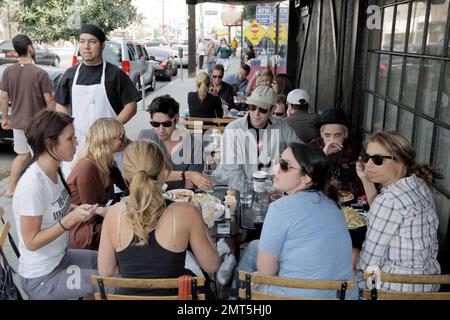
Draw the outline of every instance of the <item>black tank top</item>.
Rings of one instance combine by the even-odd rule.
[[[135,245],[139,242],[136,234],[128,247],[120,252],[116,252],[116,257],[118,264],[121,277],[126,278],[176,278],[186,273],[184,267],[185,263],[186,251],[178,253],[172,252],[160,246],[155,237],[155,231],[151,231],[148,245],[142,246]],[[120,294],[137,295],[156,295],[177,294],[177,290],[166,290],[132,289],[124,288],[119,290]]]

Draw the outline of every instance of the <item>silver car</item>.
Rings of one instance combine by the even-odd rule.
[[[156,85],[156,76],[154,70],[154,68],[150,62],[150,58],[144,45],[134,40],[124,40],[109,40],[105,42],[105,47],[103,51],[103,57],[106,61],[119,67],[128,75],[139,91],[141,91],[143,85],[145,90],[154,90]],[[79,53],[79,48],[78,46],[74,55],[73,66],[83,60]]]

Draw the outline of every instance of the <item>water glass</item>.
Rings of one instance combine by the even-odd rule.
[[[252,203],[253,187],[253,182],[250,180],[247,179],[242,182],[242,185],[240,189],[240,202],[243,204],[250,204]]]

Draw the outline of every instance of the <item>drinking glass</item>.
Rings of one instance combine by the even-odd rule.
[[[252,203],[253,189],[253,184],[252,180],[246,179],[242,181],[242,185],[240,187],[240,202],[243,204],[250,204]]]

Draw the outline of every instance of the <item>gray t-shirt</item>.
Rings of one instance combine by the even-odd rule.
[[[163,141],[159,139],[159,138],[153,129],[146,129],[139,131],[138,140],[148,139],[156,143],[160,146],[171,165],[172,171],[191,171],[202,172],[203,168],[203,162],[202,141],[184,129],[176,129],[172,136],[174,140],[179,140],[174,137],[183,137],[182,143],[176,146],[171,155],[169,153]],[[186,187],[184,181],[173,181],[171,182],[167,182],[168,186],[168,190],[182,188]]]

